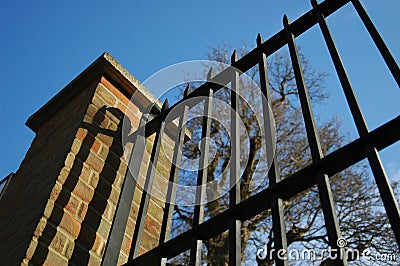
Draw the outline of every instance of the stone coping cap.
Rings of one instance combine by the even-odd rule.
[[[152,103],[156,102],[158,107],[161,108],[162,103],[145,87],[131,74],[113,57],[109,53],[105,52],[73,80],[35,113],[29,117],[26,123],[27,126],[36,133],[39,128],[50,118],[66,104],[70,101],[83,89],[93,81],[93,80],[102,76],[109,78],[116,83],[119,90],[129,98],[135,91],[139,91],[144,97],[140,98],[148,102],[142,103],[146,106]]]

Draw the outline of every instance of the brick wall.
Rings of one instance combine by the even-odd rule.
[[[127,159],[133,145],[127,145],[123,150],[121,138],[121,121],[124,114],[129,117],[133,130],[137,129],[141,115],[147,105],[156,99],[146,90],[109,55],[103,55],[58,95],[28,121],[28,125],[36,131],[36,136],[26,156],[0,201],[0,261],[6,265],[68,265],[100,265],[103,256],[127,167]],[[150,204],[145,226],[140,252],[143,253],[157,245],[161,224],[164,202],[156,198],[152,198]],[[127,261],[142,190],[139,186],[136,190],[121,249],[118,264],[122,264]],[[162,152],[153,190],[160,196],[165,195],[166,185],[165,178],[168,178],[169,161]],[[145,153],[140,171],[141,184],[144,179],[148,168],[149,154]],[[142,96],[128,110],[127,106],[131,94],[139,89]],[[163,144],[163,151],[171,152],[173,143],[171,138],[166,138]],[[146,146],[150,151],[154,137],[150,137]]]

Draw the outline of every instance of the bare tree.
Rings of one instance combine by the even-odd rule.
[[[391,230],[378,193],[367,166],[360,163],[330,178],[341,229],[349,247],[362,253],[367,247],[374,253],[394,253],[399,255]],[[279,52],[269,57],[268,64],[269,85],[272,92],[272,109],[276,125],[277,139],[276,158],[282,178],[286,178],[311,162],[311,157],[303,123],[291,61],[285,53]],[[317,189],[314,187],[284,202],[284,209],[287,233],[288,248],[305,248],[314,249],[317,253],[328,247],[327,233],[324,227],[322,212]],[[266,211],[242,223],[241,233],[242,261],[255,261],[260,265],[273,265],[274,259],[270,254],[274,247],[274,239],[270,211]],[[261,133],[253,111],[244,103],[240,103],[240,117],[249,133],[247,143],[247,153],[246,164],[242,165],[241,188],[241,199],[245,200],[258,191],[251,188],[251,181],[257,176],[266,176],[267,170],[260,161]],[[228,177],[220,176],[228,166],[230,157],[230,142],[229,137],[219,121],[212,121],[211,137],[213,141],[214,149],[213,158],[207,170],[209,182],[218,178],[219,185],[217,191],[207,191],[207,193],[222,193]],[[335,117],[325,121],[318,121],[318,130],[324,155],[345,145],[346,139],[340,131],[341,121]],[[324,92],[324,82],[326,74],[315,71],[304,56],[300,52],[300,58],[313,105],[322,103],[329,97]],[[205,242],[204,259],[209,265],[227,265],[228,257],[228,233],[225,232]],[[193,119],[186,124],[193,133],[193,139],[184,145],[184,155],[189,158],[196,158],[200,156],[199,146],[201,125],[201,119]],[[184,231],[192,226],[192,208],[177,206],[175,210],[174,228],[177,233]],[[229,203],[227,194],[208,203],[205,207],[207,217],[212,217],[226,209]],[[225,45],[217,48],[212,48],[208,55],[208,59],[229,64],[231,48]],[[222,101],[229,102],[230,93],[229,89],[221,89],[216,96]],[[263,246],[267,256],[263,259],[256,258],[256,252],[249,252],[251,246],[253,250]],[[195,181],[194,174],[186,172],[179,178],[188,183]],[[252,94],[254,89],[248,84],[240,84],[240,89],[248,94]],[[258,69],[254,68],[247,73],[257,83]],[[244,55],[247,51],[245,43],[239,53]],[[395,190],[399,187],[395,182]]]

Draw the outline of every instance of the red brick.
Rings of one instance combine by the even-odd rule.
[[[104,164],[104,160],[103,162],[99,157],[92,153],[89,153],[87,160],[84,162],[87,164],[91,167],[96,171],[100,173],[103,168]]]
[[[111,229],[111,223],[107,221],[104,219],[102,219],[99,226],[97,230],[97,233],[104,239],[108,239],[108,236]]]
[[[135,219],[134,221],[131,217],[129,217],[127,222],[126,229],[125,233],[130,237],[132,238],[133,237],[134,229],[136,223]]]
[[[78,181],[74,190],[73,189],[73,193],[78,197],[81,198],[84,202],[89,203],[91,200],[93,196],[94,192],[95,191],[83,182],[82,181]]]
[[[64,250],[65,245],[68,241],[66,236],[62,233],[58,231],[57,230],[56,234],[51,241],[50,246],[50,247],[56,251],[57,251],[58,254],[62,254]]]
[[[51,200],[56,201],[58,198],[61,192],[62,188],[62,186],[60,184],[56,183],[52,190],[50,195],[50,199],[53,199]]]
[[[68,177],[70,173],[70,169],[66,168],[68,167],[64,167],[62,168],[57,180],[61,185],[63,185]]]
[[[30,243],[26,253],[25,257],[27,260],[31,260],[33,256],[35,253],[36,247],[37,249],[38,241],[34,238],[33,238]]]
[[[99,107],[99,109],[104,107],[105,105],[105,101],[97,94],[95,94],[92,99],[92,104],[96,106],[98,109]]]
[[[149,204],[148,215],[152,216],[155,220],[160,221],[162,221],[163,215],[163,208],[157,203],[156,203],[154,198],[152,198]]]
[[[154,248],[158,245],[158,239],[150,235],[147,230],[144,230],[142,237],[141,245],[146,251],[150,250]]]
[[[86,113],[89,117],[94,118],[99,109],[96,105],[92,104],[90,104],[87,109],[87,112]]]
[[[85,203],[81,201],[76,212],[77,217],[81,219],[84,219],[88,210],[88,205]]]
[[[110,106],[114,106],[116,103],[116,98],[104,85],[100,83],[97,87],[96,92],[94,92],[104,100],[104,104],[106,104]]]
[[[78,140],[83,141],[85,138],[87,134],[87,130],[82,128],[79,128],[75,136]]]
[[[116,96],[117,99],[126,105],[129,103],[129,98],[125,96],[122,92],[113,86],[105,77],[101,77],[101,78],[100,82],[112,93]]]
[[[139,205],[141,200],[142,194],[142,189],[140,188],[136,188],[134,194],[134,196],[133,203]]]
[[[97,235],[95,242],[94,247],[96,247],[96,250],[95,250],[97,254],[101,257],[103,256],[105,248],[105,242],[102,238]]]
[[[121,188],[123,183],[124,179],[126,173],[121,171],[118,171],[118,172],[113,184],[118,191],[120,191]]]
[[[132,241],[132,239],[128,238],[127,235],[124,235],[123,242],[122,241],[121,252],[122,250],[125,254],[129,255],[131,247]]]
[[[105,217],[108,221],[112,222],[113,220],[114,215],[116,210],[116,208],[114,204],[108,201],[107,206],[104,212]]]
[[[112,188],[111,191],[109,199],[112,203],[116,205],[118,204],[119,196],[119,191],[114,188]]]
[[[101,143],[102,143],[108,147],[110,147],[113,141],[113,138],[110,136],[102,134],[99,134],[95,137],[101,141]]]
[[[80,150],[82,143],[81,141],[76,138],[75,138],[73,142],[71,147],[71,151],[74,155],[78,154],[78,153]]]
[[[139,126],[139,122],[142,115],[142,114],[137,107],[137,106],[132,103],[131,104],[127,106],[126,112],[124,114],[130,119],[131,125],[132,125],[137,128]]]
[[[69,211],[72,215],[75,215],[77,212],[79,208],[81,201],[72,195],[71,194],[68,202],[65,207],[65,209]]]
[[[74,251],[75,245],[74,241],[70,240],[68,240],[65,245],[65,247],[63,253],[64,254],[66,258],[70,259],[71,258]]]
[[[123,103],[119,101],[117,104],[117,108],[123,113],[125,114],[126,113],[127,105],[126,105]]]
[[[43,232],[46,227],[47,221],[47,219],[43,218],[39,221],[39,222],[37,226],[36,227],[34,234],[35,237],[39,238],[42,234]]]
[[[75,158],[74,154],[70,153],[69,152],[65,160],[65,164],[63,164],[67,167],[71,169],[73,167],[76,156]]]
[[[55,202],[49,199],[46,204],[45,209],[43,215],[43,217],[47,218],[48,219],[49,219],[55,207],[54,203]]]
[[[162,168],[163,172],[161,177],[159,174],[155,175],[154,179],[153,188],[151,189],[156,189],[161,192],[160,196],[162,196],[166,195],[168,187],[168,183],[169,183],[168,177],[167,177],[163,174],[166,173],[168,170],[162,167],[160,167],[160,171]],[[160,166],[156,167],[159,168],[159,167]]]
[[[69,214],[68,213],[64,213],[59,225],[59,227],[67,231],[73,238],[77,238],[79,234],[81,227],[81,225],[79,221],[74,218]]]
[[[124,254],[121,252],[119,257],[118,260],[117,265],[122,265],[126,264],[128,260],[128,256]]]
[[[89,183],[92,178],[93,174],[94,176],[95,174],[91,168],[85,163],[83,163],[83,165],[81,173],[79,175],[79,179],[88,183]]]
[[[90,185],[94,188],[96,188],[98,185],[99,181],[99,177],[98,173],[93,173],[91,176],[90,181],[89,179]]]
[[[94,140],[94,142],[90,148],[90,150],[97,154],[97,152],[98,154],[101,146],[101,143],[100,142],[96,140],[95,142]]]
[[[149,250],[145,249],[142,245],[139,249],[139,255],[141,255],[147,252]]]
[[[139,205],[137,203],[133,202],[131,208],[130,213],[130,217],[136,221],[137,216],[138,212],[137,214],[139,207]]]
[[[161,228],[161,224],[153,219],[151,216],[147,216],[145,223],[145,228],[149,233],[151,235],[156,238],[158,238],[160,234]]]
[[[97,154],[98,154],[100,158],[106,159],[108,155],[109,149],[107,146],[103,145],[100,141],[96,141],[97,144],[98,142],[98,149]],[[92,150],[95,151],[95,150],[96,149]]]

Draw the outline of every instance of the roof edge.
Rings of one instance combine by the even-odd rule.
[[[110,54],[105,52],[99,57],[66,86],[59,92],[37,111],[29,117],[25,124],[29,128],[36,133],[39,128],[67,103],[71,100],[94,79],[104,75],[114,80],[118,84],[120,85],[118,89],[122,88],[131,96],[137,89],[152,103],[156,102],[159,107],[161,104],[155,96],[145,87],[126,69]]]

